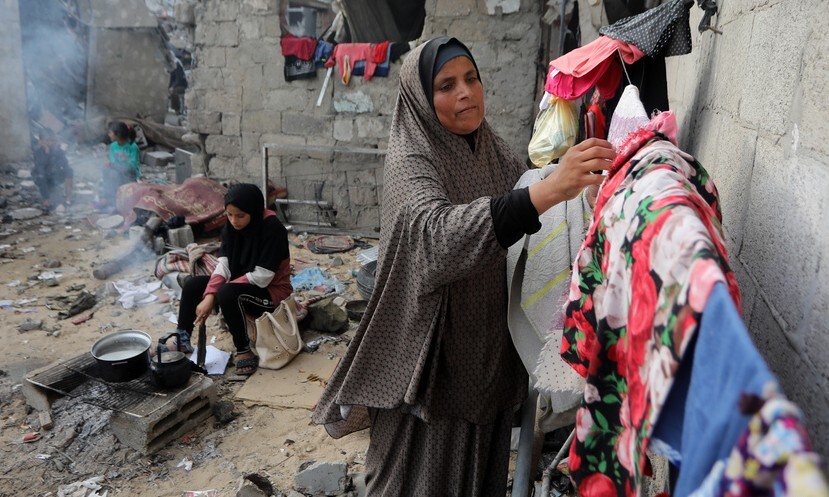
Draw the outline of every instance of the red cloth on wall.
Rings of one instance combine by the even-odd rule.
[[[317,40],[312,38],[307,37],[299,38],[287,32],[281,39],[282,56],[295,56],[299,59],[307,61],[313,59],[317,44]]]
[[[374,54],[373,61],[378,64],[380,64],[386,61],[387,54],[390,41],[386,41],[374,45]]]

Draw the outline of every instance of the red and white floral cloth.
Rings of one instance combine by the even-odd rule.
[[[710,291],[716,282],[724,282],[739,309],[739,288],[729,267],[723,238],[717,190],[703,167],[657,131],[639,130],[623,145],[597,200],[594,218],[574,264],[561,351],[562,357],[587,379],[583,404],[577,414],[576,435],[569,456],[570,471],[581,496],[637,495],[641,476],[648,472],[646,451],[653,426],[668,393],[683,353],[697,328]]]

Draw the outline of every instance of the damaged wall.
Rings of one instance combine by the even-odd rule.
[[[189,127],[203,138],[206,154],[194,159],[194,172],[203,170],[213,178],[260,182],[262,145],[269,143],[385,148],[398,88],[399,64],[392,64],[388,77],[367,81],[356,75],[347,87],[336,78],[336,69],[319,108],[315,106],[326,71],[318,69],[316,78],[286,82],[280,44],[279,0],[242,0],[221,2],[210,0],[196,6],[196,55],[200,63],[193,71],[187,96]],[[469,45],[481,70],[487,101],[487,118],[494,128],[511,144],[519,155],[524,155],[534,119],[536,51],[540,32],[538,6],[535,1],[427,0],[423,39],[444,34],[454,35]],[[301,157],[274,157],[271,161],[271,179],[288,187],[289,198],[332,202],[337,212],[337,226],[370,229],[379,227],[379,205],[382,194],[382,161],[368,156],[317,153]]]
[[[0,66],[4,68],[0,73],[0,164],[30,159],[32,153],[29,133],[26,92],[23,65],[20,19],[17,0],[3,0],[0,4]]]
[[[152,118],[160,123],[164,122],[167,109],[167,88],[169,76],[165,66],[165,49],[163,41],[157,30],[159,22],[142,0],[89,0],[82,10],[82,15],[89,26],[89,44],[87,84],[87,107],[88,117],[100,114],[119,116],[134,116],[138,114]]]
[[[825,0],[781,1],[743,0],[719,2],[721,11],[714,21],[722,36],[709,32],[695,35],[693,54],[668,60],[670,106],[679,113],[682,145],[708,169],[719,188],[731,262],[742,289],[744,317],[760,350],[778,377],[787,395],[804,409],[813,443],[823,456],[829,456],[829,313],[829,222],[829,126],[825,118],[829,111],[829,25]],[[693,8],[691,25],[696,27],[700,17],[699,9]]]

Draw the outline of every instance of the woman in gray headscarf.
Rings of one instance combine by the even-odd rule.
[[[391,128],[385,171],[379,257],[373,294],[356,334],[317,405],[313,418],[335,438],[371,426],[370,443],[366,459],[366,480],[369,496],[503,496],[506,486],[512,417],[526,395],[528,377],[512,344],[507,327],[506,247],[541,227],[537,216],[553,205],[576,196],[585,187],[602,181],[590,172],[607,168],[614,154],[608,142],[591,139],[571,149],[550,177],[525,189],[510,190],[527,167],[492,130],[484,118],[483,90],[473,56],[458,39],[442,37],[430,41],[409,53],[401,69],[399,95]]]

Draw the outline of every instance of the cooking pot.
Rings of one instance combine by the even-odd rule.
[[[115,382],[125,382],[139,377],[146,372],[149,361],[148,351],[152,341],[147,333],[137,330],[126,329],[112,333],[98,340],[92,347],[91,354],[96,360],[100,378],[106,381]]]
[[[177,334],[173,332],[159,338],[156,357],[150,362],[151,381],[156,387],[168,389],[176,388],[185,384],[189,381],[191,374],[191,363],[187,358],[185,354],[179,351],[164,351],[163,346],[169,338]]]

